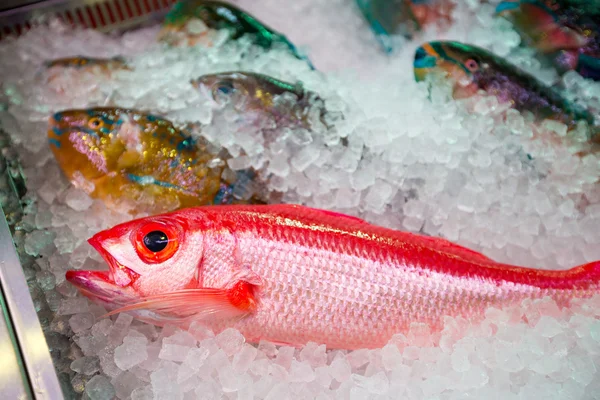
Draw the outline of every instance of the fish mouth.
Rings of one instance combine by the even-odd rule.
[[[112,283],[121,288],[129,286],[136,281],[139,276],[140,275],[122,264],[108,251],[104,245],[109,238],[105,236],[109,233],[105,231],[98,233],[89,239],[88,238],[88,243],[100,254],[107,264],[109,268],[109,272]],[[111,235],[115,234],[112,231]]]
[[[66,280],[78,288],[81,293],[87,297],[109,305],[113,309],[115,305],[126,304],[138,298],[131,284],[140,276],[130,269],[121,264],[107,251],[103,245],[103,234],[106,232],[100,232],[88,240],[91,246],[98,251],[109,267],[109,271],[79,270],[70,270],[66,272]]]

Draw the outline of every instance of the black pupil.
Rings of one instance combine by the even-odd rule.
[[[226,81],[219,84],[218,91],[223,94],[228,94],[232,92],[234,88],[233,89],[233,84],[230,82],[229,82]]]
[[[147,234],[144,238],[144,245],[151,251],[156,253],[161,251],[165,249],[169,241],[168,236],[164,232],[160,231],[152,231]]]
[[[92,125],[96,127],[100,125],[100,122],[97,120],[93,120],[92,123]]]

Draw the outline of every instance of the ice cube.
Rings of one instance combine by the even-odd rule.
[[[306,168],[315,162],[320,156],[320,149],[316,146],[312,145],[303,148],[291,157],[291,164],[294,169],[299,172],[303,172]]]
[[[89,209],[94,201],[86,193],[79,189],[73,187],[73,188],[69,189],[66,195],[65,200],[66,204],[74,210],[77,211],[84,211]]]
[[[78,373],[90,376],[94,374],[99,371],[99,359],[96,357],[89,357],[85,356],[75,360],[71,363],[70,368],[74,371]]]
[[[58,315],[70,315],[74,314],[85,313],[89,311],[89,303],[87,299],[80,297],[70,299],[62,299],[60,307],[58,311]]]
[[[116,395],[121,399],[125,399],[132,395],[132,392],[136,389],[142,387],[144,384],[136,375],[128,371],[125,371],[116,377],[112,382],[115,389]]]
[[[69,319],[69,323],[74,333],[79,333],[91,328],[94,323],[95,319],[92,313],[82,313],[74,315]]]
[[[309,364],[305,362],[299,362],[295,360],[292,360],[290,372],[290,382],[312,382],[315,378],[315,373]]]
[[[231,366],[226,366],[218,369],[218,376],[222,386],[222,390],[226,393],[235,392],[239,390],[246,381],[236,372],[235,372]]]
[[[253,346],[248,344],[244,344],[241,349],[234,356],[232,362],[232,366],[236,371],[241,373],[246,372],[256,357],[258,353],[257,348]]]
[[[55,238],[55,234],[52,232],[44,230],[36,230],[32,232],[27,234],[25,240],[24,248],[26,253],[30,255],[35,256],[39,255],[43,250],[52,244]]]
[[[133,390],[131,394],[131,400],[153,400],[155,399],[154,394],[151,387],[150,386],[147,386],[143,387],[139,387]]]
[[[123,340],[123,344],[115,348],[114,355],[115,364],[122,370],[126,371],[146,360],[148,358],[147,347],[148,339],[144,336],[126,336]]]
[[[114,346],[121,344],[128,331],[132,321],[133,321],[133,317],[131,315],[124,313],[120,313],[117,317],[112,327],[109,336],[108,334],[110,343]]]
[[[347,360],[342,357],[338,357],[331,362],[330,368],[330,372],[333,378],[339,382],[343,382],[350,378],[351,374],[351,367]]]
[[[233,355],[240,350],[245,341],[244,336],[237,330],[232,328],[228,328],[223,331],[216,336],[215,339],[217,343],[225,352],[229,356]]]
[[[85,386],[85,392],[90,399],[91,400],[112,400],[116,394],[116,392],[113,386],[109,380],[105,376],[97,375],[90,379]]]
[[[285,346],[280,348],[278,352],[276,357],[275,362],[283,367],[287,370],[289,370],[291,365],[292,361],[294,358],[295,349],[292,347],[287,347]]]
[[[535,327],[536,331],[543,337],[551,338],[563,332],[563,328],[559,322],[555,319],[551,317],[542,316],[538,322]]]

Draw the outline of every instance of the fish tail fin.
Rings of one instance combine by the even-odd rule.
[[[595,288],[599,295],[600,293],[600,260],[584,264],[574,267],[566,271],[572,276],[574,280],[574,284],[583,289],[591,289]]]

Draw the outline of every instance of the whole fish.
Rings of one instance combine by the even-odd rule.
[[[312,110],[317,113],[323,124],[326,112],[323,100],[315,93],[304,89],[300,82],[294,84],[285,82],[266,75],[250,72],[236,71],[204,75],[192,81],[193,86],[199,90],[207,97],[219,105],[231,104],[239,114],[248,114],[252,113],[267,114],[272,117],[277,125],[299,126],[309,130],[311,126],[310,119]]]
[[[39,72],[48,83],[53,83],[55,89],[61,93],[72,89],[74,82],[81,79],[81,74],[99,74],[107,77],[111,77],[112,73],[117,70],[131,70],[127,64],[125,59],[121,57],[105,58],[93,58],[81,56],[74,57],[62,58],[49,61],[44,63],[43,67]]]
[[[179,0],[171,9],[165,18],[163,25],[158,37],[160,41],[173,45],[193,45],[200,43],[208,47],[212,46],[215,31],[228,30],[228,40],[235,40],[245,35],[252,35],[254,44],[269,49],[276,43],[281,43],[288,47],[294,56],[307,62],[312,69],[314,68],[309,59],[299,53],[296,47],[282,34],[270,28],[244,11],[230,4],[219,1],[197,0]]]
[[[501,58],[484,49],[474,46],[452,41],[435,41],[424,44],[416,50],[414,62],[414,73],[417,81],[423,81],[430,73],[441,73],[453,84],[454,98],[464,98],[475,94],[480,89],[485,91],[489,94],[497,96],[500,102],[510,102],[514,108],[520,111],[530,111],[538,122],[548,119],[559,121],[565,124],[570,129],[575,128],[579,121],[586,121],[590,126],[590,140],[599,141],[598,129],[595,119],[591,113],[562,97],[559,93],[543,84],[530,74],[525,72]]]
[[[192,138],[173,126],[171,122],[161,117],[129,109],[100,107],[80,110],[68,110],[56,113],[49,121],[48,137],[51,150],[67,178],[76,186],[82,189],[92,197],[101,199],[111,208],[128,208],[135,212],[157,213],[196,205],[223,204],[241,201],[246,202],[256,202],[255,196],[241,189],[250,185],[253,176],[251,171],[240,171],[236,173],[226,168],[227,152],[215,150],[207,143]],[[242,192],[242,198],[237,197]]]
[[[358,6],[377,38],[384,50],[389,53],[393,51],[393,45],[390,37],[398,35],[410,39],[426,25],[443,22],[451,23],[451,13],[454,7],[454,3],[446,0],[355,0]]]
[[[435,331],[441,329],[444,316],[461,316],[475,322],[483,317],[486,308],[518,305],[523,300],[550,296],[562,306],[568,306],[571,299],[590,297],[600,293],[600,261],[566,270],[554,271],[525,268],[497,263],[483,255],[439,238],[422,236],[375,226],[355,217],[296,205],[193,207],[192,208],[127,222],[96,234],[88,241],[107,261],[109,271],[67,271],[66,278],[84,294],[115,312],[132,312],[137,318],[157,324],[174,323],[184,325],[198,319],[217,332],[229,327],[239,329],[251,343],[263,340],[298,346],[311,341],[325,344],[331,348],[355,349],[381,347],[396,333],[406,332],[413,322],[427,323]]]
[[[496,9],[497,14],[507,17],[513,24],[525,42],[535,48],[558,69],[561,74],[569,70],[575,70],[585,77],[600,81],[600,10],[596,2],[591,2],[560,0],[541,1],[535,0],[513,0],[500,2]]]
[[[74,68],[78,69],[85,68],[99,68],[105,70],[110,70],[122,68],[127,68],[126,60],[122,57],[118,56],[110,58],[96,58],[81,56],[73,56],[75,57],[70,57],[51,60],[45,63],[45,68],[52,68],[56,67],[65,68]]]

